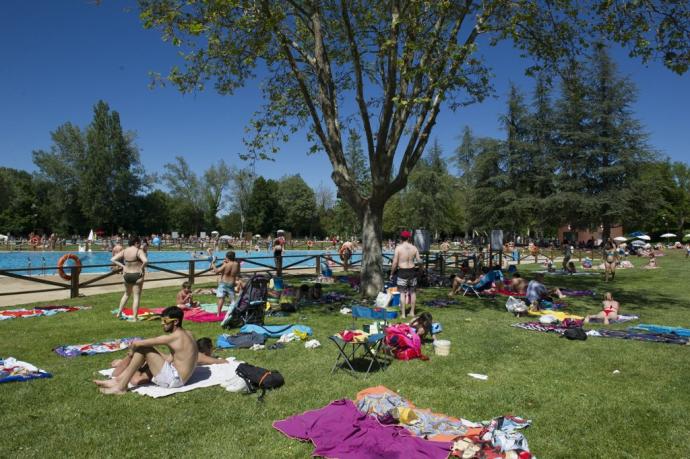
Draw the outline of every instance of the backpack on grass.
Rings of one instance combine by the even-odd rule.
[[[276,371],[272,371],[244,363],[240,363],[236,370],[236,374],[244,380],[247,386],[247,393],[253,393],[260,389],[261,393],[258,400],[262,402],[267,389],[272,389],[280,387],[284,384],[284,379],[280,373]]]
[[[565,330],[562,336],[570,340],[586,340],[587,336],[586,332],[580,327],[575,327],[573,328],[569,328]]]

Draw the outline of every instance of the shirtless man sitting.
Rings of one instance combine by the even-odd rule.
[[[512,276],[512,280],[509,286],[510,290],[511,290],[518,294],[522,295],[526,294],[528,283],[526,279],[522,278],[518,272],[515,272]]]
[[[129,383],[137,385],[150,381],[163,388],[175,388],[183,386],[190,378],[197,364],[198,354],[197,344],[190,332],[182,328],[183,311],[174,305],[165,309],[161,315],[162,327],[166,334],[150,339],[132,341],[128,356],[120,361],[118,366],[113,373],[113,378],[108,380],[93,380],[102,394],[125,394]],[[170,355],[160,353],[154,346],[167,346],[170,350]]]
[[[221,314],[224,304],[226,295],[230,297],[231,305],[235,302],[235,286],[240,275],[240,264],[236,261],[235,252],[233,251],[228,251],[222,264],[220,267],[216,267],[214,263],[211,266],[215,274],[219,274],[219,281],[216,293],[217,299],[217,315]]]
[[[415,268],[415,263],[421,260],[417,248],[409,242],[411,238],[411,233],[405,230],[401,234],[402,243],[395,248],[394,256],[391,267],[391,281],[393,276],[397,276],[397,285],[402,294],[400,303],[402,319],[406,317],[406,308],[409,303],[410,306],[410,313],[413,317],[415,314],[416,295],[415,290],[417,279],[417,272]]]

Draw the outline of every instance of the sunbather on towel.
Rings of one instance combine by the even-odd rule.
[[[212,340],[206,336],[197,340],[198,356],[197,365],[226,364],[227,360],[218,358],[213,355],[214,348]],[[139,385],[150,382],[150,378],[145,371],[146,364],[139,370],[140,376],[139,374],[136,379],[137,383],[133,385]],[[116,359],[111,362],[111,367],[116,368],[120,368],[120,372],[113,372],[113,376],[120,374],[126,365],[122,363],[126,359]],[[131,379],[129,383],[133,383]]]
[[[603,319],[604,324],[608,325],[610,320],[615,320],[619,314],[619,310],[620,306],[618,302],[614,300],[611,293],[607,292],[604,297],[603,304],[603,310],[599,313],[595,315],[590,315],[586,316],[584,322],[588,324],[590,320],[594,318]]]
[[[125,394],[129,383],[136,385],[141,384],[144,377],[148,376],[152,382],[161,387],[168,388],[175,388],[183,386],[191,376],[197,364],[198,356],[197,344],[190,332],[182,328],[183,311],[175,305],[165,309],[161,315],[162,327],[166,334],[150,339],[132,341],[128,355],[115,370],[112,380],[93,380],[100,388],[100,392],[104,394]],[[167,346],[170,350],[170,355],[162,354],[153,346]]]

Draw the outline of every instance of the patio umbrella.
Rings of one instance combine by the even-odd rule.
[[[231,236],[227,235],[221,235],[219,239],[223,240],[227,240],[231,239]]]
[[[628,239],[626,237],[620,236],[615,238],[614,237],[614,241],[619,242],[626,242]]]
[[[642,240],[647,241],[651,240],[651,237],[643,234],[644,235],[636,236],[637,239],[641,239]]]
[[[256,234],[252,237],[256,238],[260,238],[262,236],[260,234]]]
[[[90,232],[87,238],[88,241],[93,241],[94,239],[94,234],[93,230],[90,230]]]
[[[676,234],[670,233],[666,233],[659,236],[662,238],[670,238],[677,237]]]
[[[645,246],[646,243],[644,241],[638,240],[634,240],[631,244],[632,246],[637,247],[641,247]]]

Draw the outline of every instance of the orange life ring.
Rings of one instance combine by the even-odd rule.
[[[66,261],[70,259],[73,260],[77,269],[77,273],[79,273],[81,269],[81,261],[76,255],[69,253],[70,254],[65,254],[59,258],[57,265],[58,269],[58,275],[63,279],[68,281],[71,280],[72,276],[65,273],[64,269],[64,265]]]
[[[40,240],[37,236],[33,236],[30,240],[30,244],[33,246],[37,246],[39,244]]]

